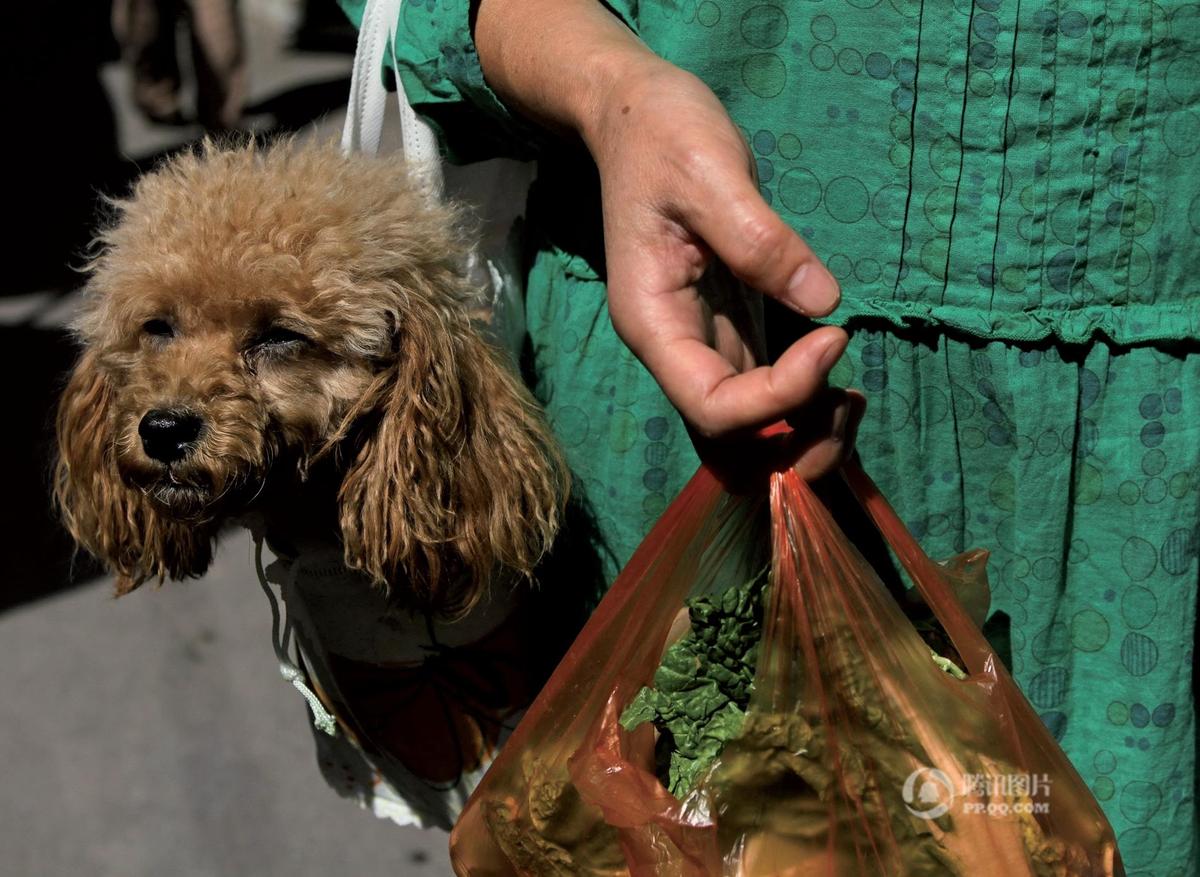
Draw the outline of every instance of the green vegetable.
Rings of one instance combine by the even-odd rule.
[[[938,666],[945,672],[957,679],[961,680],[966,679],[967,674],[950,659],[939,655],[937,652],[931,649],[930,653],[934,663]]]
[[[752,690],[761,632],[763,601],[768,577],[765,570],[746,583],[718,594],[692,599],[687,604],[692,630],[666,650],[652,686],[641,689],[624,711],[619,721],[628,731],[650,720],[660,732],[658,751],[665,767],[667,789],[678,798],[686,795],[741,727]]]
[[[679,799],[688,794],[716,760],[728,742],[739,736],[753,687],[769,575],[765,569],[750,580],[716,595],[708,595],[685,602],[692,627],[685,636],[666,650],[651,687],[642,688],[621,714],[620,723],[629,731],[646,722],[653,722],[660,735],[656,752],[660,777],[669,791]],[[954,662],[931,649],[931,658],[938,667],[958,680],[967,676]],[[861,699],[854,696],[859,686],[856,665],[843,681],[844,694],[852,704]],[[930,618],[919,618],[916,623],[923,636],[935,640],[943,634]],[[879,711],[862,702],[861,706],[872,726],[880,720]]]
[[[789,862],[790,873],[861,873],[865,855],[881,873],[942,877],[989,873],[995,856],[1003,856],[994,873],[1055,877],[1087,873],[1085,848],[1046,834],[1031,812],[1029,797],[1011,796],[988,802],[1015,805],[1006,817],[970,818],[964,813],[944,813],[935,819],[916,818],[899,794],[916,767],[931,764],[927,736],[913,730],[923,722],[880,708],[886,697],[849,624],[835,624],[814,635],[812,644],[831,703],[802,702],[782,711],[759,704],[749,713],[769,585],[765,570],[746,583],[685,603],[690,627],[665,650],[651,687],[642,688],[622,713],[619,723],[629,731],[649,721],[657,730],[657,774],[669,791],[682,801],[700,785],[708,806],[719,813],[717,846],[726,854],[733,850],[748,874],[777,873],[762,863]],[[628,873],[621,840],[595,807],[585,803],[570,781],[541,763],[531,750],[523,759],[526,795],[488,803],[487,817],[492,836],[522,873],[544,877],[617,877]],[[927,643],[933,663],[960,680],[967,675],[938,649],[953,649],[941,628],[916,605],[908,613]],[[956,789],[963,775],[1013,776],[1014,768],[970,750],[951,766]],[[836,733],[824,724],[830,708],[838,715]],[[964,728],[966,739],[983,739],[985,730]],[[874,848],[874,833],[887,842]]]

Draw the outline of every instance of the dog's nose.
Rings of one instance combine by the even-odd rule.
[[[202,420],[192,413],[164,410],[152,410],[146,414],[140,422],[138,430],[145,453],[150,457],[164,463],[170,463],[180,460],[188,454],[202,427]]]

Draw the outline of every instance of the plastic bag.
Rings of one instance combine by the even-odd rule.
[[[803,480],[790,470],[771,475],[770,496],[730,496],[701,468],[643,542],[473,795],[451,837],[451,859],[459,877],[615,875],[997,875],[1123,875],[1112,831],[1094,799],[995,655],[955,593],[985,593],[985,551],[970,552],[944,565],[927,558],[861,469],[852,463],[843,471],[846,481],[902,564],[950,642],[966,674],[936,658],[900,606]],[[725,702],[705,728],[737,726],[713,758],[687,759],[664,726],[631,718],[671,679],[671,651],[713,612],[724,635],[736,638],[753,581],[769,561],[771,582],[762,592],[762,628],[745,715]],[[660,782],[664,741],[679,748],[671,755],[670,783],[689,788],[678,799]],[[738,676],[737,662],[721,658],[719,668],[696,671],[723,683]],[[702,697],[680,700],[678,714],[704,721]]]

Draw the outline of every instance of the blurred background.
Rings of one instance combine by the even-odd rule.
[[[252,572],[248,536],[229,531],[208,576],[198,581],[145,589],[114,602],[111,581],[73,548],[49,511],[48,476],[54,403],[76,353],[66,330],[78,302],[83,256],[104,195],[120,195],[139,172],[203,135],[206,128],[335,138],[341,129],[355,39],[334,0],[194,0],[170,2],[44,0],[12,6],[4,32],[5,88],[8,104],[9,276],[0,289],[0,350],[6,378],[0,535],[0,873],[15,877],[185,875],[449,874],[445,834],[397,828],[338,798],[319,776],[304,701],[279,675],[270,644],[270,611]],[[471,187],[471,171],[450,180],[450,188]],[[504,193],[494,196],[511,207],[517,199]]]

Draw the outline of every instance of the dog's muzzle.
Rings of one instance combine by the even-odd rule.
[[[188,411],[151,410],[141,420],[138,430],[143,449],[147,456],[164,464],[170,464],[183,459],[192,451],[203,427],[203,421],[196,415]]]

